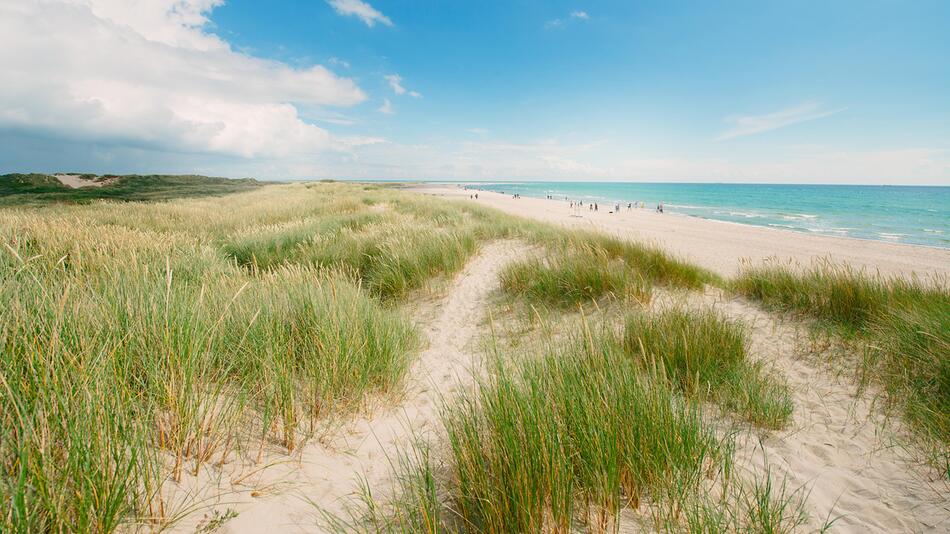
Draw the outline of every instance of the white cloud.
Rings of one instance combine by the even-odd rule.
[[[328,4],[339,14],[345,16],[355,16],[362,20],[367,26],[372,27],[378,22],[386,26],[393,26],[392,21],[387,17],[367,3],[360,0],[327,0]]]
[[[794,124],[826,117],[844,110],[845,108],[830,110],[824,109],[818,102],[806,102],[797,106],[762,115],[744,116],[730,118],[726,120],[733,125],[716,137],[714,141],[721,141],[760,133],[773,130]]]
[[[470,128],[466,130],[466,131],[473,134],[480,135],[486,135],[491,132],[487,129],[483,128]]]
[[[413,91],[408,91],[402,84],[403,79],[400,75],[396,74],[385,75],[384,78],[392,90],[397,95],[402,95],[407,94],[414,98],[421,98],[422,96],[419,92]]]
[[[332,65],[336,65],[341,66],[348,69],[350,68],[350,63],[346,61],[336,57],[330,57],[327,62]]]
[[[366,96],[352,80],[338,77],[321,66],[299,68],[237,52],[217,36],[206,31],[208,13],[222,0],[154,0],[150,2],[129,2],[125,0],[56,0],[52,1],[0,3],[0,69],[5,80],[0,86],[0,128],[43,134],[48,137],[129,145],[157,149],[245,156],[275,157],[337,148],[340,144],[325,130],[303,121],[294,105],[349,106],[365,100]]]
[[[401,84],[402,78],[397,74],[392,74],[384,76],[384,77],[395,94],[400,95],[404,94],[406,90]]]
[[[574,19],[579,20],[586,21],[590,19],[589,15],[586,11],[580,10],[574,10],[565,18],[557,18],[550,20],[545,23],[545,28],[550,29],[554,29],[563,28],[567,23]]]
[[[383,104],[379,107],[377,111],[386,114],[394,114],[395,112],[391,102],[388,98],[384,98]]]

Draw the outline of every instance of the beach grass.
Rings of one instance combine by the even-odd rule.
[[[637,507],[646,498],[675,507],[721,459],[719,441],[703,422],[699,409],[675,395],[664,380],[652,380],[608,343],[575,344],[565,351],[518,362],[513,368],[499,362],[490,382],[448,410],[446,426],[452,451],[452,479],[457,485],[456,508],[464,523],[481,532],[535,532],[550,529],[568,531],[575,520],[587,520],[593,508],[597,523],[615,519],[623,506]]]
[[[257,226],[294,225],[297,219],[315,216],[310,204],[326,193],[297,186],[281,186],[225,197],[145,204],[97,204],[0,212],[0,472],[1,532],[85,531],[106,533],[128,524],[168,525],[182,510],[163,495],[163,486],[242,455],[259,460],[266,444],[277,443],[290,453],[324,424],[367,408],[372,399],[397,395],[419,341],[415,327],[397,306],[380,301],[372,284],[342,262],[325,265],[285,262],[263,269],[242,267],[223,246]],[[412,271],[417,286],[432,272]],[[366,192],[350,185],[345,192],[358,199]]]
[[[0,532],[112,531],[141,527],[161,529],[177,521],[189,504],[168,499],[166,488],[234,461],[259,464],[274,445],[290,455],[323,428],[398,397],[421,339],[408,313],[415,294],[460,271],[484,242],[513,238],[548,254],[512,268],[502,278],[511,292],[564,308],[586,301],[612,297],[647,301],[653,284],[693,290],[718,279],[657,249],[595,234],[554,229],[466,203],[428,199],[385,186],[321,183],[273,185],[228,194],[132,203],[109,201],[56,203],[0,209],[0,500],[4,504]],[[665,367],[644,363],[678,346],[662,344],[681,324],[673,322],[652,333],[650,352],[639,355],[612,331],[585,336],[522,360],[495,354],[488,379],[444,414],[453,484],[443,487],[428,455],[413,457],[405,470],[401,531],[440,529],[461,517],[492,532],[569,525],[574,521],[609,522],[622,508],[655,500],[676,521],[705,474],[727,468],[730,448],[703,421],[702,402],[712,401],[765,427],[780,419],[761,410],[779,395],[767,386],[747,400],[730,390],[730,378],[758,376],[745,362],[698,379],[693,359],[716,359],[685,350]],[[730,327],[715,324],[695,335],[726,351]],[[30,187],[59,187],[35,179]]]
[[[569,308],[607,297],[624,301],[631,300],[646,304],[651,299],[651,287],[642,277],[638,271],[622,260],[609,256],[603,249],[579,243],[574,249],[558,248],[545,256],[531,259],[509,265],[500,275],[501,287],[509,295],[536,303],[540,303]]]
[[[707,284],[719,284],[723,281],[713,273],[678,259],[657,247],[617,238],[604,234],[586,231],[557,229],[539,225],[525,229],[526,237],[543,248],[545,252],[508,266],[501,275],[502,289],[512,296],[537,303],[567,308],[604,298],[650,303],[653,284],[673,288],[698,289]]]
[[[743,325],[728,320],[708,309],[686,310],[671,308],[652,314],[634,313],[627,316],[622,336],[622,346],[627,353],[646,369],[658,368],[677,390],[688,396],[708,400],[760,427],[775,429],[782,428],[790,419],[793,407],[788,388],[775,374],[766,372],[760,364],[749,360],[748,343]]]
[[[586,248],[613,260],[620,260],[644,280],[650,283],[673,288],[700,289],[706,284],[720,285],[723,281],[714,273],[676,257],[657,246],[633,241],[595,231],[555,229],[544,227],[536,231],[537,239],[560,253],[565,253]]]
[[[802,271],[783,266],[748,267],[733,283],[734,290],[775,310],[797,313],[814,319],[818,328],[864,344],[866,356],[858,363],[862,382],[872,381],[882,386],[892,404],[900,407],[913,426],[924,435],[946,445],[950,442],[950,302],[950,295],[943,285],[874,276],[844,267],[823,263]]]
[[[734,445],[731,432],[718,432],[704,412],[705,397],[683,385],[689,374],[655,361],[650,366],[626,346],[633,334],[618,332],[606,322],[592,331],[584,320],[579,332],[516,356],[495,345],[488,374],[475,389],[447,402],[441,420],[450,447],[440,459],[433,459],[426,445],[419,445],[400,456],[391,497],[379,500],[367,487],[345,517],[332,517],[328,523],[338,532],[535,532],[610,531],[620,526],[622,510],[633,510],[639,523],[666,532],[794,532],[807,518],[802,490],[789,490],[784,482],[772,480],[770,473],[744,481],[733,477]],[[637,328],[653,351],[665,350],[663,336],[677,337],[685,320],[692,332],[699,330],[709,358],[694,390],[721,385],[719,376],[736,374],[712,369],[720,362],[717,351],[730,351],[731,369],[744,361],[742,330],[710,314],[670,314],[656,319],[649,334]],[[703,357],[672,348],[689,361]]]

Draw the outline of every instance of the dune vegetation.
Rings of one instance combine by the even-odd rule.
[[[713,362],[705,362],[695,375],[711,390],[722,385],[717,376],[735,376],[745,361],[740,329],[706,312],[696,315],[672,311],[654,318],[638,312],[619,333],[608,321],[593,329],[582,319],[579,334],[549,341],[525,354],[510,354],[494,349],[487,377],[472,391],[447,404],[442,417],[448,451],[437,460],[426,443],[407,450],[398,465],[394,498],[388,503],[377,502],[368,487],[362,495],[362,505],[354,507],[349,518],[332,517],[329,524],[341,532],[607,532],[618,527],[623,509],[636,510],[637,521],[652,529],[673,532],[791,532],[805,521],[804,495],[765,475],[750,482],[734,476],[732,433],[718,431],[698,389],[683,387],[688,374],[676,366],[644,361],[644,354],[630,348],[629,341],[639,335],[652,355],[666,348],[659,339],[675,339],[687,333],[682,328],[698,328],[711,344],[708,354],[730,345],[735,362],[717,371]],[[789,414],[784,412],[766,423],[780,425]],[[763,383],[780,390],[780,384],[760,376]],[[791,409],[787,397],[782,397],[783,409]]]
[[[95,202],[44,208],[12,208],[0,211],[0,398],[0,502],[5,503],[0,528],[3,532],[110,531],[127,522],[163,525],[179,513],[163,500],[162,485],[239,456],[257,462],[265,445],[273,441],[290,453],[325,423],[367,407],[372,398],[397,394],[420,338],[411,320],[400,308],[399,298],[437,277],[451,275],[461,267],[481,240],[513,230],[484,211],[457,205],[443,206],[392,191],[348,185],[314,184],[266,187],[235,195],[152,203]]]
[[[15,187],[51,188],[52,197],[0,208],[0,495],[2,532],[108,532],[169,527],[190,511],[189,503],[169,499],[168,488],[231,464],[259,466],[274,448],[287,457],[349,420],[400,399],[418,350],[426,343],[413,312],[419,297],[437,296],[485,243],[513,239],[525,254],[500,272],[504,298],[548,313],[562,331],[529,332],[519,349],[500,340],[489,323],[487,365],[458,398],[446,398],[438,425],[445,447],[423,442],[395,462],[397,488],[383,503],[369,487],[350,518],[327,515],[327,525],[346,532],[568,532],[580,525],[598,532],[614,528],[627,511],[653,529],[677,532],[790,532],[805,522],[804,495],[768,474],[736,476],[733,463],[737,428],[765,434],[786,427],[795,408],[784,380],[751,357],[746,327],[710,309],[650,306],[654,294],[686,293],[726,282],[659,249],[610,236],[533,223],[469,203],[432,199],[383,186],[339,183],[243,184],[229,195],[195,182],[182,199],[137,189],[133,177],[96,189],[106,196],[68,199],[56,184],[32,174]],[[745,272],[731,287],[774,308],[805,313],[871,345],[865,364],[916,421],[934,435],[946,437],[948,299],[939,291],[828,270],[802,274],[765,269]]]
[[[153,201],[221,195],[250,190],[261,187],[262,183],[252,179],[232,179],[191,175],[125,175],[121,176],[107,175],[75,174],[83,179],[94,183],[109,184],[105,187],[95,187],[71,188],[63,184],[55,176],[43,174],[0,174],[0,206],[12,206],[87,203],[98,200],[129,201]]]
[[[822,263],[802,272],[783,266],[765,266],[746,269],[733,283],[734,290],[775,310],[797,313],[811,318],[821,330],[861,344],[865,355],[858,363],[858,370],[863,383],[873,382],[882,386],[891,404],[901,408],[907,419],[923,435],[934,439],[944,451],[945,461],[950,461],[947,447],[950,442],[950,306],[950,297],[945,284],[882,278],[842,267]]]

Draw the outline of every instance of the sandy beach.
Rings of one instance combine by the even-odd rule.
[[[596,213],[585,208],[572,210],[568,201],[523,197],[515,199],[508,195],[487,191],[478,191],[478,203],[513,214],[567,226],[586,227],[658,245],[689,261],[694,262],[727,277],[735,275],[743,261],[788,261],[807,264],[819,259],[825,259],[889,276],[916,276],[926,279],[937,277],[945,284],[950,272],[950,250],[921,246],[809,234],[801,232],[705,219],[672,213],[657,213],[652,209],[622,209],[619,214],[609,213],[613,206],[602,205]],[[474,192],[455,186],[421,184],[411,188],[415,191],[430,195],[467,200]]]

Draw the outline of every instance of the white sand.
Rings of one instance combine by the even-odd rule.
[[[704,219],[671,213],[658,214],[651,209],[622,209],[620,214],[607,213],[613,206],[601,206],[597,213],[586,209],[572,210],[567,201],[527,198],[514,199],[509,195],[479,190],[479,204],[496,208],[509,213],[568,226],[592,228],[633,239],[657,244],[682,258],[710,269],[724,276],[733,276],[744,259],[759,262],[768,258],[776,258],[808,264],[817,258],[825,258],[888,275],[908,276],[914,273],[926,279],[936,275],[945,279],[950,276],[950,250],[929,247],[809,234],[801,232]],[[438,186],[420,185],[412,189],[425,194],[468,200],[472,193],[453,186]]]
[[[945,474],[920,464],[908,433],[897,420],[886,421],[870,393],[855,396],[856,386],[847,376],[837,377],[835,371],[803,353],[809,348],[808,332],[804,326],[766,313],[742,299],[725,297],[720,290],[710,288],[704,295],[694,292],[685,297],[662,299],[656,304],[712,307],[731,319],[742,322],[749,328],[751,356],[780,373],[788,383],[794,404],[793,421],[783,430],[763,435],[755,429],[739,436],[736,463],[750,481],[769,468],[775,483],[785,481],[790,492],[803,487],[807,494],[806,509],[809,514],[808,531],[816,531],[826,521],[840,517],[833,525],[832,532],[950,532],[950,487]]]

